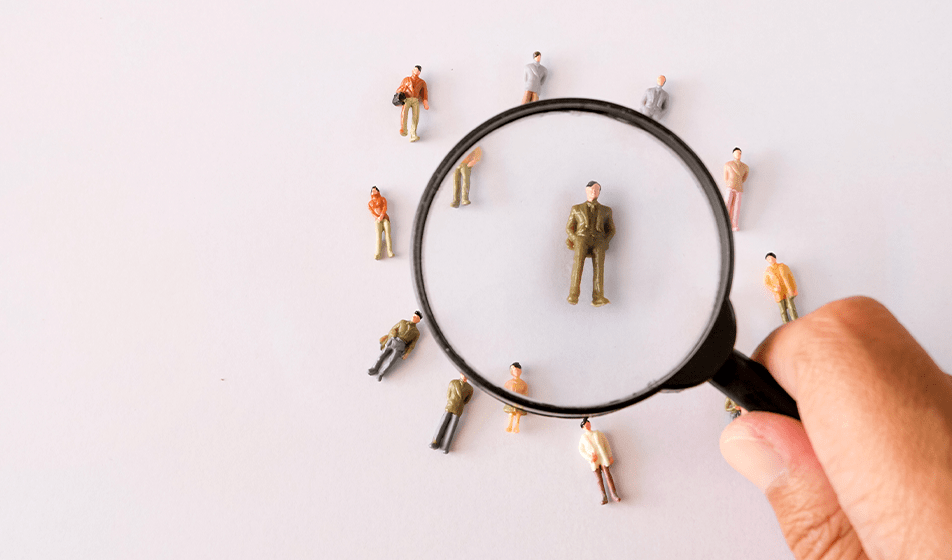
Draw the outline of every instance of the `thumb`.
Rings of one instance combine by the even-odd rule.
[[[841,508],[836,495],[814,452],[801,423],[791,418],[773,413],[751,412],[736,419],[725,428],[720,439],[720,449],[726,461],[736,470],[764,492],[774,511],[789,547],[798,560],[811,559],[867,558],[852,525]]]

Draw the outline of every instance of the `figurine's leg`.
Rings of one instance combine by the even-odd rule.
[[[374,258],[378,261],[381,257],[381,236],[384,231],[384,226],[382,222],[376,220],[375,225],[376,234],[375,245],[375,253]]]
[[[604,272],[605,250],[600,248],[595,248],[592,255],[593,265],[593,281],[592,304],[597,307],[604,305],[611,302],[604,296]]]
[[[601,468],[604,472],[612,498],[616,502],[620,502],[620,499],[617,494],[611,473],[610,472],[610,467],[603,465]]]
[[[601,504],[604,505],[608,503],[608,498],[604,487],[604,483],[602,479],[600,467],[595,467],[597,468],[593,471],[597,480],[598,485],[602,496]]]
[[[461,180],[462,170],[465,166],[465,164],[460,164],[455,168],[454,173],[454,184],[453,199],[450,206],[455,208],[459,206],[460,202],[461,186]]]
[[[525,104],[531,102],[532,92],[528,91],[525,91],[522,97],[520,104]]]
[[[787,298],[788,309],[787,311],[791,321],[798,319],[798,314],[795,305],[794,298],[797,296],[792,296],[789,298]]]
[[[420,106],[418,98],[412,98],[412,103],[410,103],[412,114],[411,121],[409,127],[410,141],[413,142],[419,139],[417,133],[418,121],[419,123]],[[408,103],[410,100],[408,97]]]
[[[739,231],[739,224],[738,226],[741,196],[743,194],[733,189],[729,189],[729,193],[727,203],[731,225],[733,231]]]
[[[510,413],[509,416],[509,421],[508,425],[506,429],[507,432],[512,432],[514,419],[515,415],[514,413]]]
[[[462,193],[462,205],[469,205],[470,203],[469,197],[470,181],[470,176],[472,168],[467,165],[461,165]]]
[[[460,416],[446,413],[450,415],[449,425],[442,443],[440,447],[444,454],[448,453],[451,445],[454,439],[459,424]]]
[[[447,428],[450,423],[450,419],[451,413],[447,411],[444,411],[439,425],[429,446],[432,449],[440,448],[444,441]]]
[[[391,228],[389,219],[384,219],[382,223],[388,256],[389,257],[393,257],[394,255],[392,248]],[[378,255],[379,253],[379,233],[378,235]]]
[[[788,317],[787,313],[786,300],[780,300],[778,303],[780,310],[782,322],[785,324],[789,322],[790,320]]]
[[[515,420],[512,430],[513,433],[519,433],[519,427],[520,421],[522,414],[517,413],[513,415]]]
[[[581,278],[586,257],[587,248],[584,242],[578,239],[575,241],[573,266],[570,283],[570,293],[567,299],[570,304],[577,304],[580,291]]]
[[[408,115],[409,105],[406,100],[401,107],[401,117],[400,136],[407,136],[407,121]]]
[[[379,375],[380,369],[382,365],[393,352],[388,340],[387,344],[381,352],[379,357],[374,366],[368,370],[368,375]]]
[[[406,343],[398,338],[390,338],[387,343],[387,346],[391,351],[386,357],[380,367],[377,375],[378,381],[381,381],[382,379],[393,365],[397,357],[401,355],[406,347]]]

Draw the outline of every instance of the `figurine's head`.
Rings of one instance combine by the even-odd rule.
[[[541,60],[541,54],[539,51],[535,51],[533,54],[533,60],[537,62],[540,62]]]
[[[739,147],[735,147],[732,152],[733,158],[738,161],[740,161],[742,152],[740,148]]]
[[[460,375],[460,379],[464,382],[468,382],[468,378],[466,377],[464,373],[461,372]]]
[[[412,75],[415,77],[418,77],[422,71],[422,67],[420,65],[416,65],[412,71]]]
[[[379,190],[376,186],[373,186],[370,191],[371,197],[377,197],[381,196]]]
[[[411,320],[414,324],[419,323],[422,318],[422,315],[420,311],[415,311],[413,316],[412,316]]]
[[[664,75],[660,75],[659,77],[658,75],[657,82],[658,86],[663,86],[666,82],[666,78]]]
[[[587,418],[583,418],[581,422],[580,427],[586,430],[587,431],[591,431],[591,424],[588,418],[586,417]]]
[[[597,199],[600,193],[600,184],[595,181],[590,181],[586,186],[586,195],[589,202],[593,201]]]
[[[776,256],[774,253],[770,252],[766,254],[765,259],[770,265],[772,265],[776,264]]]
[[[510,372],[511,376],[517,379],[521,376],[522,370],[520,362],[513,362],[510,367]]]

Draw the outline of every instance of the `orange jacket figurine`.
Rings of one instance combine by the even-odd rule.
[[[796,320],[798,317],[793,298],[798,295],[797,286],[793,276],[789,269],[785,264],[777,262],[775,253],[770,252],[764,257],[769,266],[765,269],[764,278],[764,285],[774,296],[780,308],[783,323]]]
[[[412,117],[409,130],[410,142],[415,142],[420,139],[416,132],[418,126],[421,102],[425,110],[429,109],[427,85],[425,81],[419,77],[422,70],[421,66],[417,65],[413,69],[411,75],[403,79],[400,85],[397,89],[397,93],[403,93],[405,97],[401,112],[401,123],[400,132],[401,136],[407,136],[407,125],[408,115],[412,110]]]

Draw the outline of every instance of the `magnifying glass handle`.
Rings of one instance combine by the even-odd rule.
[[[749,411],[764,411],[782,414],[800,420],[796,402],[774,379],[765,367],[737,351],[733,350],[725,363],[709,381],[713,385],[737,404]]]

